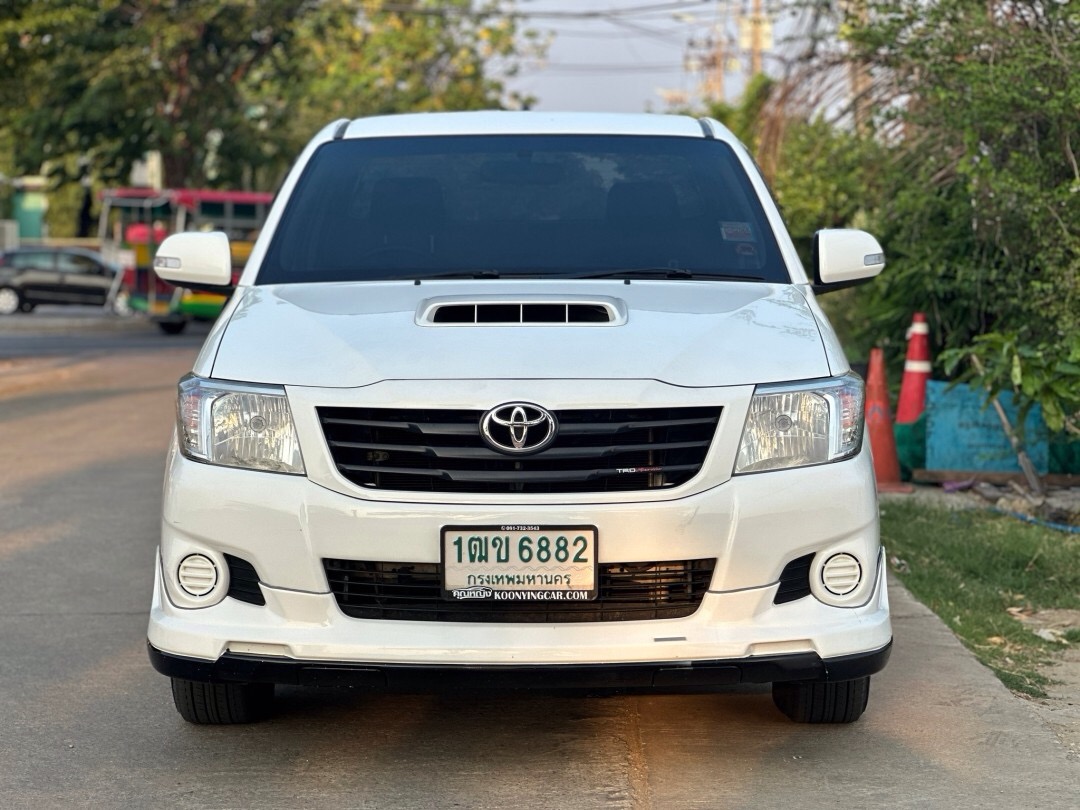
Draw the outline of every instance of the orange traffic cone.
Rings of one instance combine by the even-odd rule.
[[[908,344],[895,421],[900,424],[909,424],[917,421],[925,410],[926,390],[932,367],[929,350],[929,330],[925,315],[919,311],[913,314],[913,321],[907,333]]]
[[[890,411],[883,351],[876,348],[871,350],[866,385],[866,421],[878,490],[882,492],[912,492],[913,486],[901,482],[899,464]]]

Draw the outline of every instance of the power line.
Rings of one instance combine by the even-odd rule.
[[[495,8],[479,11],[471,8],[447,6],[439,7],[416,6],[402,3],[388,3],[380,7],[379,11],[407,15],[475,18],[480,19],[494,17],[517,19],[566,19],[589,20],[614,20],[622,17],[673,11],[687,11],[696,6],[710,5],[710,0],[689,0],[681,2],[676,0],[672,2],[654,3],[622,8],[611,8],[603,10],[585,11],[541,10],[522,11]]]
[[[645,64],[616,64],[582,63],[577,64],[569,63],[547,63],[541,69],[545,71],[562,72],[595,73],[665,72],[672,71],[682,72],[684,68],[681,63]]]
[[[561,28],[555,29],[545,29],[558,37],[598,39],[607,39],[626,40],[627,34],[625,30],[611,31],[597,31]],[[655,39],[669,43],[676,42],[682,42],[685,34],[675,30],[667,32],[656,32]]]
[[[613,19],[608,21],[612,25],[628,30],[651,39],[669,44],[674,41],[682,41],[684,34],[674,29],[667,31],[658,30],[641,24],[622,19]]]

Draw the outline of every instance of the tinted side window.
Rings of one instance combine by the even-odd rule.
[[[101,274],[101,265],[89,257],[76,254],[71,254],[61,253],[57,255],[57,265],[59,270],[63,272],[73,273],[94,274]]]
[[[55,270],[55,254],[48,252],[26,252],[14,254],[11,258],[10,262],[11,266],[21,269]]]

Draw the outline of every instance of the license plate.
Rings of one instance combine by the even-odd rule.
[[[551,526],[516,524],[516,525],[448,527],[442,528],[443,598],[454,601],[584,601],[595,599],[597,594],[597,529],[592,526]]]

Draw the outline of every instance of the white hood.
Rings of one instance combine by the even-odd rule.
[[[803,295],[794,286],[720,281],[558,281],[506,280],[297,284],[240,288],[241,297],[221,335],[211,376],[221,379],[318,387],[359,387],[390,379],[650,379],[685,387],[742,385],[830,376],[831,372],[815,318]],[[523,296],[613,299],[626,321],[617,325],[442,325],[421,323],[420,316],[424,303],[441,297],[514,300]]]

